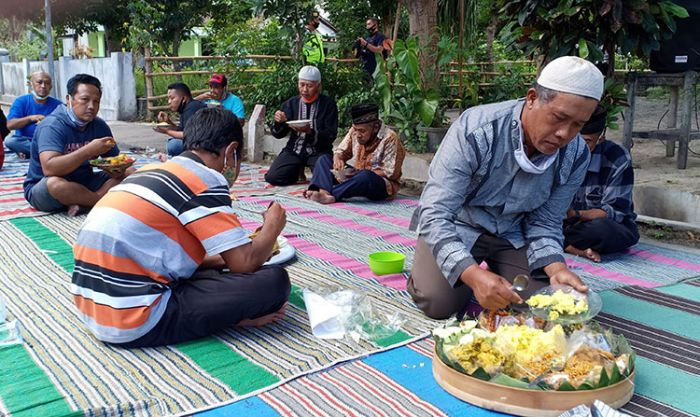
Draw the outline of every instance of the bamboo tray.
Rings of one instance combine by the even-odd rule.
[[[433,374],[439,385],[452,395],[464,401],[483,408],[516,415],[534,417],[556,417],[568,410],[581,404],[592,405],[595,400],[599,400],[616,409],[627,403],[633,395],[634,387],[635,370],[628,377],[613,385],[593,390],[571,391],[553,391],[533,390],[510,387],[485,381],[459,372],[444,364],[434,351],[433,362]]]

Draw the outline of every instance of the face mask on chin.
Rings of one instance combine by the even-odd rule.
[[[556,158],[556,154],[548,156],[546,160],[542,161],[541,165],[536,165],[530,160],[525,151],[525,146],[521,142],[521,146],[514,151],[514,156],[520,168],[524,171],[531,174],[541,174],[547,170],[552,164]]]
[[[72,99],[69,98],[68,105],[66,106],[66,110],[68,117],[73,124],[78,128],[82,128],[86,126],[89,122],[84,121],[78,118],[75,114],[72,108]]]
[[[36,91],[32,91],[32,94],[36,100],[40,101],[44,101],[45,100],[49,97],[48,95],[44,96],[40,96]]]

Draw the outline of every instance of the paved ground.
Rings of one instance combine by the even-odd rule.
[[[113,134],[120,147],[126,150],[130,147],[138,147],[146,149],[151,149],[157,152],[165,152],[166,135],[153,131],[151,123],[113,121],[108,123],[113,132]]]

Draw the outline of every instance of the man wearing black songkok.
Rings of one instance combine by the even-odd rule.
[[[352,126],[332,157],[326,154],[319,157],[314,167],[311,185],[305,193],[305,197],[323,204],[328,204],[352,197],[365,197],[371,200],[382,200],[393,197],[398,192],[402,165],[405,154],[404,148],[397,134],[382,123],[378,116],[378,107],[373,104],[355,105],[351,110]],[[354,159],[354,167],[346,166],[346,161]]]

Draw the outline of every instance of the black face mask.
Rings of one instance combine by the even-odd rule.
[[[377,27],[375,26],[372,27],[367,29],[368,33],[370,34],[374,34],[377,29]]]

